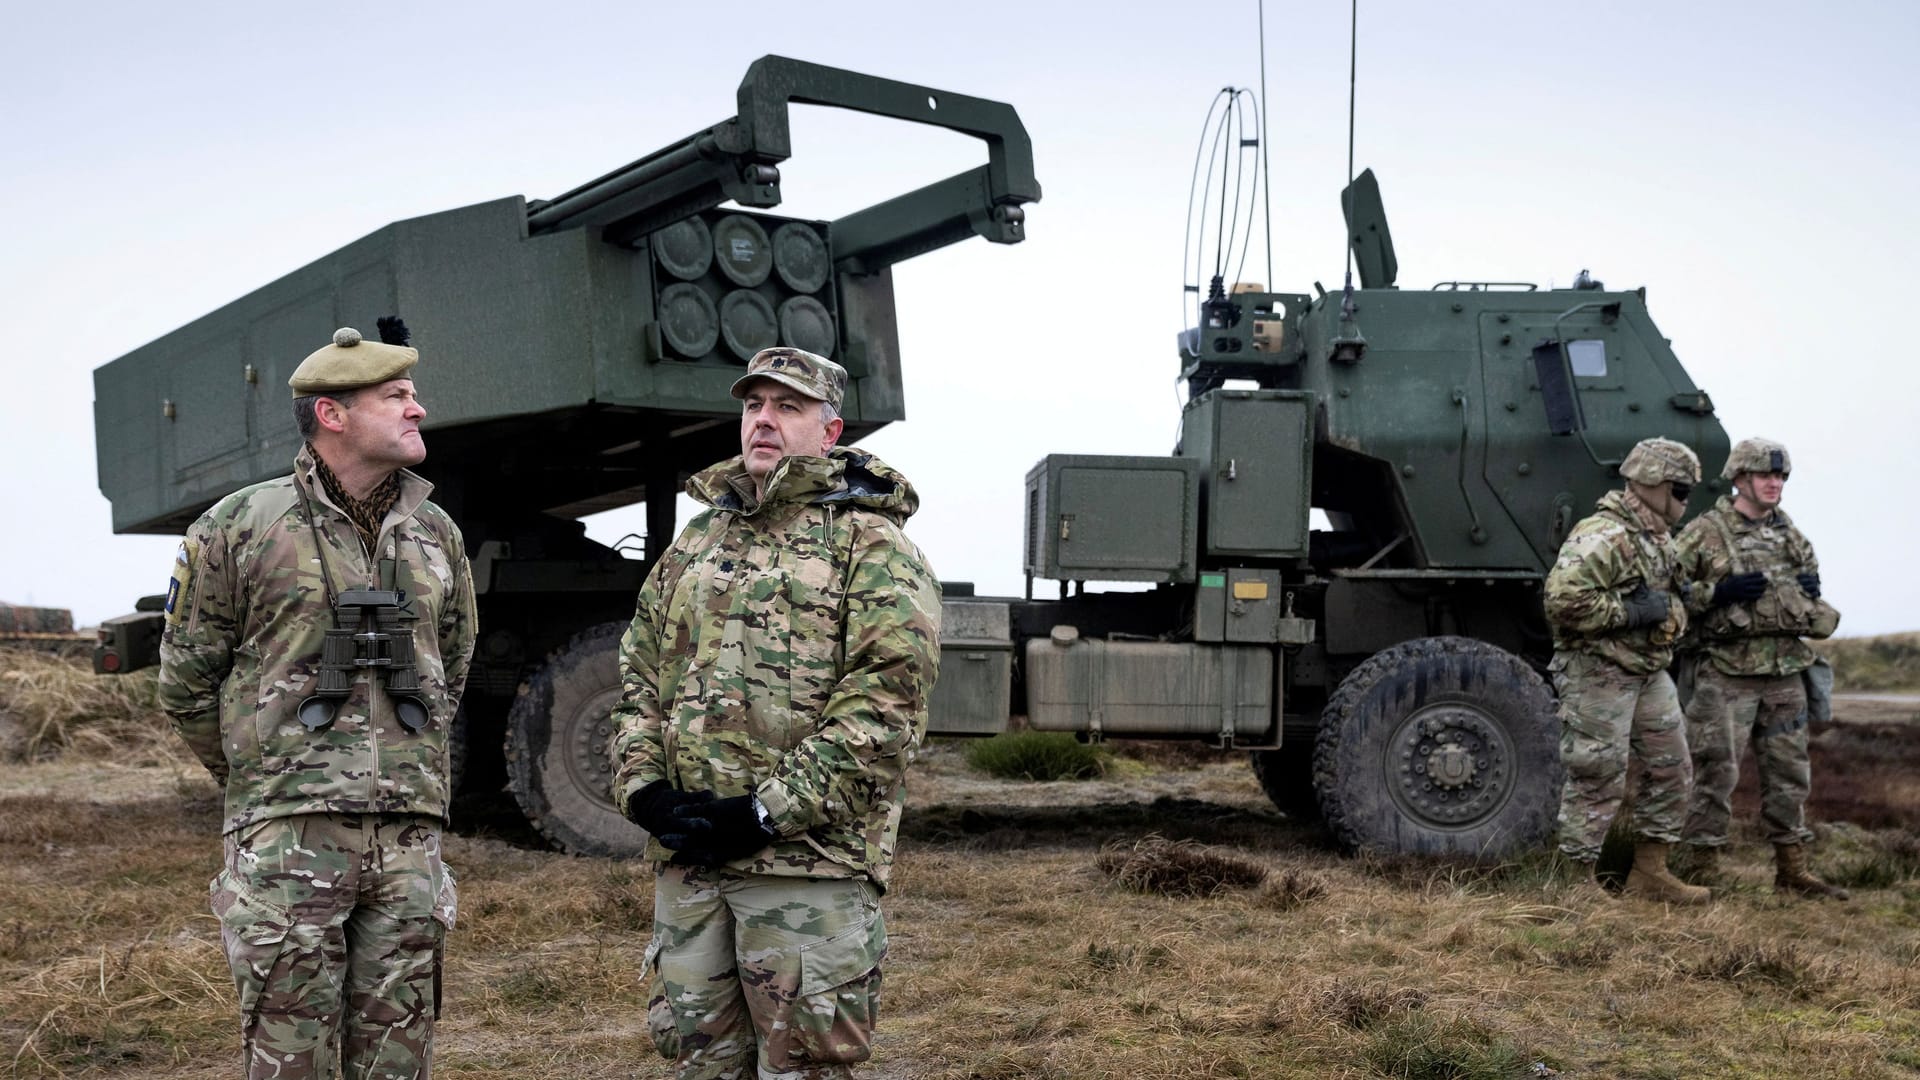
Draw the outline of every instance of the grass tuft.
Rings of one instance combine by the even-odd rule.
[[[1704,958],[1683,969],[1696,979],[1726,982],[1747,989],[1775,988],[1797,998],[1811,997],[1834,983],[1839,975],[1838,967],[1828,959],[1803,953],[1791,943],[1749,942],[1723,944],[1710,949]]]
[[[1337,981],[1320,994],[1318,1007],[1325,1015],[1348,1028],[1366,1030],[1389,1018],[1418,1011],[1425,1007],[1429,999],[1426,992],[1412,987],[1380,985]]]
[[[1469,1019],[1443,1017],[1423,1010],[1406,1012],[1372,1029],[1365,1057],[1383,1075],[1410,1080],[1501,1080],[1521,1074],[1529,1058],[1512,1042]]]
[[[1094,779],[1106,774],[1109,755],[1099,747],[1080,742],[1070,733],[1021,731],[1002,734],[968,744],[965,757],[972,767],[996,778],[1041,781]]]
[[[1276,875],[1269,875],[1255,894],[1254,902],[1257,907],[1275,911],[1290,911],[1324,897],[1329,888],[1319,876],[1300,870],[1289,868]]]
[[[1903,829],[1876,833],[1850,857],[1841,861],[1833,870],[1821,874],[1833,884],[1852,889],[1872,889],[1889,888],[1920,878],[1920,835]]]
[[[1175,841],[1152,834],[1130,845],[1118,842],[1105,846],[1096,857],[1096,867],[1132,891],[1187,898],[1216,896],[1230,890],[1254,888],[1267,879],[1268,869],[1248,859],[1189,841]]]

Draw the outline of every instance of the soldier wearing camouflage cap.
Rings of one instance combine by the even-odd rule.
[[[439,847],[450,794],[448,733],[460,699],[475,638],[474,593],[460,531],[426,496],[432,486],[408,469],[426,456],[418,425],[425,414],[408,375],[418,358],[399,319],[381,319],[382,342],[345,327],[303,361],[289,378],[296,427],[305,440],[291,475],[240,490],[219,501],[190,528],[174,565],[161,648],[160,696],[178,731],[224,792],[224,866],[211,885],[211,899],[238,992],[248,1076],[285,1078],[396,1077],[428,1076],[445,935],[454,922],[455,886]]]
[[[1559,818],[1559,848],[1591,890],[1599,889],[1594,874],[1603,839],[1625,796],[1630,756],[1642,764],[1632,823],[1636,846],[1626,892],[1678,903],[1705,903],[1710,892],[1676,880],[1667,866],[1668,846],[1680,839],[1692,773],[1682,712],[1668,667],[1687,620],[1670,544],[1670,530],[1682,518],[1690,490],[1702,477],[1694,451],[1672,439],[1652,438],[1636,444],[1619,467],[1627,485],[1600,498],[1596,513],[1576,524],[1561,548],[1545,585],[1545,608],[1556,646],[1550,670],[1559,699],[1565,781]]]
[[[1701,651],[1681,659],[1694,667],[1695,689],[1687,707],[1688,735],[1696,779],[1685,835],[1694,861],[1710,874],[1727,840],[1742,741],[1753,746],[1760,782],[1762,819],[1776,854],[1775,892],[1846,900],[1848,893],[1819,879],[1807,868],[1807,846],[1813,836],[1804,819],[1810,779],[1807,691],[1803,679],[1817,658],[1803,638],[1826,638],[1837,628],[1839,614],[1822,599],[1818,564],[1812,545],[1780,507],[1792,460],[1782,443],[1751,437],[1734,445],[1722,473],[1735,489],[1688,525],[1675,543],[1680,572],[1691,584],[1688,606]]]
[[[620,651],[624,693],[614,712],[615,797],[627,816],[651,833],[647,854],[655,863],[654,937],[644,960],[651,986],[649,1026],[658,1049],[681,1077],[839,1077],[868,1056],[887,937],[878,899],[887,886],[903,803],[905,768],[925,729],[927,700],[937,672],[940,601],[938,580],[901,527],[919,501],[907,479],[867,452],[837,446],[846,372],[830,360],[798,349],[774,348],[756,354],[731,392],[742,401],[741,454],[692,477],[686,491],[706,506],[652,569]]]

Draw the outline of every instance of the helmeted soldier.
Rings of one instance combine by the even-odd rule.
[[[649,574],[621,649],[623,695],[614,713],[615,797],[628,816],[651,833],[647,856],[656,863],[655,932],[645,960],[652,985],[649,1025],[658,1048],[682,1076],[839,1077],[868,1055],[887,936],[878,901],[889,880],[909,758],[925,730],[927,701],[937,671],[940,598],[937,580],[901,526],[919,502],[907,480],[867,451],[837,447],[846,371],[823,357],[789,347],[758,352],[732,390],[742,401],[741,454],[692,477],[686,491],[705,505]]]
[[[1764,438],[1748,438],[1733,447],[1722,473],[1735,489],[1687,526],[1674,545],[1681,575],[1691,583],[1689,606],[1700,651],[1682,660],[1694,664],[1695,687],[1687,708],[1688,738],[1695,769],[1695,788],[1684,835],[1698,862],[1710,865],[1727,840],[1742,739],[1753,745],[1760,783],[1762,820],[1776,853],[1776,891],[1845,900],[1848,894],[1809,872],[1805,852],[1813,835],[1805,822],[1805,803],[1810,790],[1807,698],[1802,676],[1816,659],[1803,637],[1828,638],[1837,627],[1839,613],[1822,600],[1818,562],[1811,544],[1779,506],[1793,463],[1784,445]]]
[[[1687,620],[1670,548],[1670,530],[1684,514],[1687,496],[1701,477],[1697,456],[1685,444],[1653,437],[1635,445],[1618,468],[1627,485],[1600,498],[1596,513],[1578,523],[1565,541],[1546,582],[1544,603],[1556,647],[1550,670],[1558,696],[1566,777],[1559,817],[1559,849],[1591,884],[1603,839],[1625,796],[1630,755],[1642,764],[1632,822],[1636,846],[1626,892],[1679,903],[1704,903],[1710,891],[1679,882],[1667,868],[1668,847],[1680,839],[1691,776],[1682,712],[1668,667]]]
[[[383,342],[370,342],[348,327],[301,363],[290,378],[296,427],[306,441],[289,476],[244,488],[220,500],[188,529],[170,581],[161,651],[160,695],[177,731],[224,790],[224,865],[210,889],[238,994],[249,1077],[330,1078],[338,1061],[346,1076],[415,1077],[428,1075],[445,934],[454,922],[454,882],[439,849],[450,794],[448,737],[475,641],[474,596],[461,534],[449,517],[426,499],[431,485],[407,469],[426,457],[411,372],[418,358],[399,319],[381,319]]]

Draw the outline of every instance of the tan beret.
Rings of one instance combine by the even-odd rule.
[[[346,327],[335,331],[332,342],[308,355],[287,381],[295,397],[356,389],[403,377],[418,362],[418,352],[414,348],[364,340],[357,329]]]

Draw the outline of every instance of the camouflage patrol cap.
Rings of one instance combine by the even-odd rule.
[[[410,347],[363,340],[359,331],[349,326],[335,331],[332,342],[308,355],[294,371],[288,382],[295,397],[361,388],[404,376],[418,362],[418,351]]]
[[[1763,473],[1778,472],[1785,476],[1791,473],[1791,458],[1783,444],[1761,437],[1752,437],[1741,441],[1732,448],[1721,474],[1723,478],[1730,480],[1745,472]]]
[[[1620,474],[1629,480],[1650,486],[1669,481],[1677,481],[1688,484],[1698,484],[1702,475],[1700,463],[1695,453],[1682,443],[1661,437],[1643,439],[1633,447],[1619,467]]]
[[[840,408],[848,377],[845,369],[833,361],[807,351],[790,347],[775,347],[762,350],[754,355],[748,363],[747,372],[732,385],[731,394],[736,399],[744,398],[747,384],[757,378],[766,378],[786,385],[810,397],[826,402],[836,410]]]

